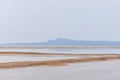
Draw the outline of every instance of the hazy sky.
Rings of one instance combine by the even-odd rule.
[[[36,42],[45,41],[59,37],[74,39],[81,40],[111,40],[120,41],[120,0],[0,0],[0,43],[17,42]]]

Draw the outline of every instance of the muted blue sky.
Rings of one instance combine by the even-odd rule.
[[[0,0],[0,43],[19,42],[36,42],[45,41],[59,37],[74,39],[81,40],[109,40],[120,41],[120,0]]]

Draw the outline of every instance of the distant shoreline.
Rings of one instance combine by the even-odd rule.
[[[69,46],[26,46],[28,45],[24,46],[20,45],[22,46],[4,46],[0,45],[0,49],[5,49],[3,48],[8,49],[15,49],[13,48],[18,49],[78,49],[91,48],[120,48],[120,46],[110,46],[96,45],[85,45],[81,46],[83,45],[79,46],[71,46],[73,45]]]

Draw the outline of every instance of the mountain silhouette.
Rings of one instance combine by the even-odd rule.
[[[43,42],[29,43],[17,43],[3,44],[6,45],[39,45],[44,46],[49,45],[53,46],[51,45],[120,45],[120,41],[91,41],[79,40],[75,40],[63,38],[55,38],[57,39],[46,41],[48,42]]]
[[[62,38],[58,38],[54,40],[49,40],[48,42],[40,43],[43,45],[120,45],[120,41],[93,41],[79,40],[74,40]]]

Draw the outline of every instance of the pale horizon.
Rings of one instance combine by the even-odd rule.
[[[118,0],[98,0],[100,1],[92,0],[44,0],[45,1],[39,0],[1,0],[0,3],[0,12],[1,10],[0,17],[0,44],[5,43],[23,43],[40,42],[44,42],[46,41],[55,39],[60,37],[63,38],[78,40],[83,40],[102,41],[120,41],[120,22],[119,24],[120,18],[120,8],[119,10],[120,4],[119,6],[120,1]]]
[[[57,41],[58,44],[61,43],[61,39],[64,44],[64,40],[65,41],[69,42],[70,41],[74,41],[72,43],[75,42],[77,41],[85,43],[85,42],[87,42],[91,43],[91,46],[93,44],[94,46],[94,42],[97,42],[98,46],[100,44],[101,46],[101,42],[105,42],[105,46],[107,43],[107,45],[111,45],[109,44],[112,43],[112,45],[116,45],[116,42],[117,42],[118,46],[120,42],[120,41],[113,41],[103,40],[83,40],[73,39],[67,38],[63,38],[59,37],[61,38],[56,38],[47,40],[45,41],[31,42],[15,42],[11,43],[12,42],[8,43],[1,43],[0,45],[8,45],[11,44],[10,45],[14,44],[12,45],[17,44],[15,45],[20,44],[20,45],[29,44],[30,45],[35,43],[36,46],[36,42],[39,46],[40,44],[38,43],[48,43],[48,46],[50,42],[51,44],[51,41],[56,43]],[[79,45],[82,45],[78,43],[76,43]],[[68,44],[68,45],[71,44],[71,43],[69,43]],[[63,45],[62,43],[61,45]],[[58,41],[59,41],[59,42],[58,43]],[[66,43],[67,42],[65,42],[65,43]],[[108,43],[109,42],[111,43]],[[73,45],[74,45],[74,44],[73,43]],[[75,43],[75,45],[76,45],[76,44]],[[86,45],[87,44],[85,44],[85,45]]]

